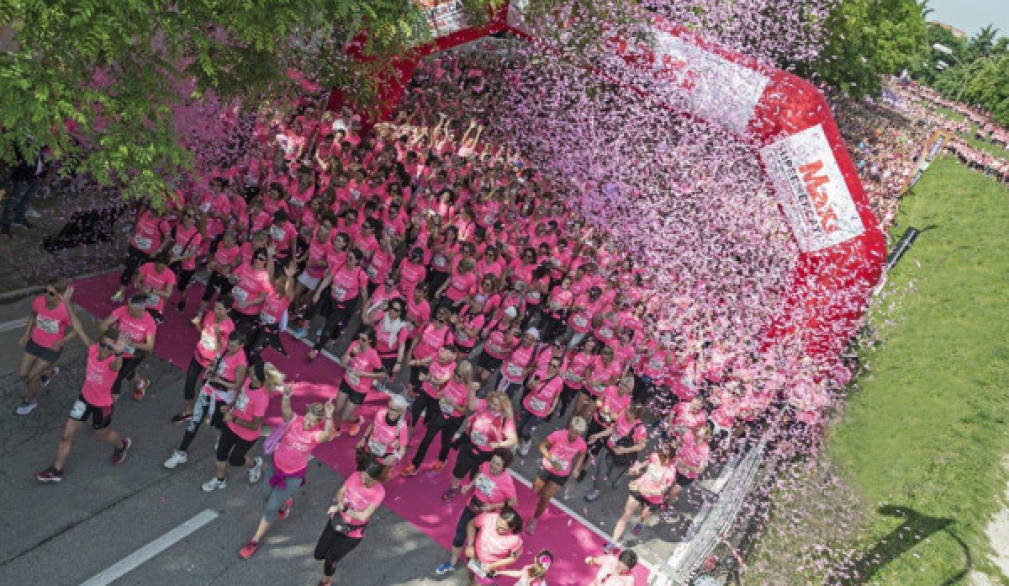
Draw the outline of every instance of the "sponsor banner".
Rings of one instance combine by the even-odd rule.
[[[817,125],[779,140],[760,149],[760,156],[800,248],[804,252],[813,252],[844,242],[862,234],[865,229],[823,130],[822,125]]]
[[[592,66],[605,75],[610,71],[634,69],[636,73],[629,75],[607,75],[616,81],[628,84],[646,92],[668,106],[686,111],[702,119],[720,126],[739,136],[746,136],[747,127],[769,81],[767,76],[703,49],[675,35],[650,26],[634,32],[635,40],[626,39],[619,35],[606,36],[600,54],[588,58]],[[509,5],[508,26],[532,35],[536,33],[537,24],[526,18],[530,0],[513,0]],[[555,24],[565,22],[563,15],[554,15]]]
[[[935,158],[942,148],[943,144],[945,143],[946,137],[944,134],[939,134],[936,138],[933,144],[926,157],[926,160],[930,162]]]
[[[443,37],[467,28],[468,24],[466,19],[465,8],[463,0],[416,0],[421,6],[424,17],[427,23],[431,37],[435,39]]]
[[[924,173],[924,170],[918,170],[912,177],[909,182],[905,189],[905,192],[911,190],[916,183],[920,180]]]

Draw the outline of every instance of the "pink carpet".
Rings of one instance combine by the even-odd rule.
[[[465,497],[445,505],[440,498],[448,484],[455,451],[443,470],[435,475],[424,469],[414,478],[395,477],[387,482],[386,506],[447,549],[451,543],[457,521],[464,506]],[[552,504],[540,521],[535,536],[525,536],[525,547],[517,568],[529,563],[540,549],[549,549],[555,556],[555,564],[547,576],[550,583],[573,586],[587,584],[594,578],[594,572],[584,564],[584,557],[601,553],[602,542],[593,532]],[[181,317],[174,309],[166,307],[165,322],[158,327],[155,353],[183,370],[187,368],[199,334],[189,322],[198,307],[203,286],[194,282],[187,292],[187,309]],[[322,356],[313,362],[307,360],[308,346],[284,333],[284,344],[290,356],[284,357],[268,348],[262,356],[288,375],[288,379],[336,385],[344,369]],[[77,281],[74,301],[101,320],[116,307],[108,300],[118,285],[118,273]],[[313,455],[345,476],[354,470],[354,446],[357,438],[342,437],[318,447]],[[529,488],[516,481],[520,514],[526,519],[530,518],[536,498]],[[358,413],[369,419],[387,399],[386,395],[376,392],[370,394]],[[295,394],[293,406],[299,413],[306,403],[329,399],[315,394]],[[270,407],[268,421],[274,425],[280,420],[278,399]],[[636,584],[647,584],[648,571],[639,565],[635,573]],[[422,425],[417,426],[410,445],[415,448],[423,434]],[[427,455],[432,462],[439,441],[436,437]],[[444,560],[438,559],[431,562],[431,570]]]

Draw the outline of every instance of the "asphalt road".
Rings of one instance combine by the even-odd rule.
[[[110,448],[93,437],[87,427],[77,436],[61,484],[43,485],[34,480],[34,473],[50,465],[67,414],[83,381],[84,347],[73,341],[59,361],[62,371],[39,397],[39,408],[29,416],[18,416],[13,412],[25,389],[16,372],[22,349],[16,344],[23,327],[14,322],[26,316],[30,300],[0,306],[0,385],[0,442],[4,464],[0,469],[0,486],[5,504],[0,511],[0,584],[79,584],[104,573],[148,544],[161,539],[206,510],[218,515],[211,521],[152,556],[118,579],[115,584],[316,584],[320,565],[312,557],[313,546],[325,522],[325,510],[343,478],[317,461],[310,465],[307,485],[299,492],[291,517],[274,525],[254,559],[245,562],[236,555],[255,529],[261,510],[260,486],[253,487],[232,471],[228,488],[208,495],[199,486],[213,475],[213,430],[204,427],[191,448],[189,463],[169,472],[161,464],[181,438],[182,429],[168,422],[181,405],[183,372],[157,357],[146,360],[141,369],[152,381],[151,390],[141,403],[123,395],[116,408],[112,426],[134,440],[127,459],[121,466],[109,465]],[[383,506],[371,524],[365,541],[339,565],[336,584],[464,584],[463,571],[444,579],[434,577],[431,570],[446,558],[446,550]],[[573,485],[565,504],[608,534],[626,498],[626,478],[618,489],[608,490],[592,506],[581,500],[590,482]],[[636,549],[646,559],[654,561],[667,557],[683,524],[668,523],[659,521],[645,530]],[[517,461],[515,470],[526,478],[535,476],[535,458]],[[690,495],[684,495],[677,508],[691,510]],[[558,425],[557,421],[537,431],[540,438]],[[94,321],[89,318],[85,325],[94,331]]]

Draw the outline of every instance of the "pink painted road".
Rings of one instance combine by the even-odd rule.
[[[386,483],[387,493],[385,505],[403,519],[415,526],[447,550],[465,502],[462,498],[446,505],[440,498],[449,481],[449,474],[454,456],[453,452],[447,465],[436,475],[422,472],[413,478],[394,477]],[[550,584],[578,586],[590,583],[595,575],[584,563],[585,556],[600,554],[602,540],[582,523],[552,505],[541,519],[535,536],[525,535],[525,546],[517,567],[530,563],[534,554],[542,549],[550,549],[557,559],[549,574]],[[327,359],[307,360],[307,346],[285,333],[284,342],[290,356],[284,357],[269,349],[263,355],[287,375],[289,380],[337,385],[343,372],[342,367]],[[183,370],[187,369],[198,334],[188,321],[192,313],[183,318],[167,308],[165,322],[159,326],[155,349],[157,355]],[[118,285],[118,274],[110,274],[76,282],[73,301],[100,319],[106,316],[116,307],[108,300]],[[354,438],[342,437],[316,448],[314,456],[344,476],[354,470]],[[523,484],[517,482],[519,510],[525,519],[531,516],[535,495]],[[366,418],[387,402],[387,395],[372,391],[359,411]],[[300,412],[306,403],[325,400],[330,397],[308,393],[296,393],[293,402],[294,409]],[[202,285],[194,282],[187,293],[188,304],[194,307],[203,291]],[[280,420],[279,399],[270,406],[267,421],[275,426]],[[639,564],[635,572],[636,584],[647,584],[648,571]],[[412,447],[418,442],[424,431],[419,426],[413,435]],[[432,560],[434,566],[442,560]]]

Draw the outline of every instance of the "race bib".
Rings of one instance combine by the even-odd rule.
[[[551,458],[551,462],[554,468],[559,471],[566,471],[569,465],[569,462],[565,460],[559,459],[556,457]]]
[[[442,412],[447,416],[451,417],[455,410],[453,405],[445,398],[441,398],[439,401],[439,406]]]
[[[487,574],[482,564],[478,560],[474,559],[470,559],[467,564],[467,568],[471,570],[474,574],[481,578],[486,578]]]
[[[74,419],[81,419],[84,415],[87,408],[87,403],[84,401],[79,399],[75,401],[75,402],[70,412],[70,417]]]
[[[370,438],[368,442],[368,447],[372,454],[378,457],[383,457],[386,455],[387,447],[385,444],[379,441],[374,438]]]
[[[346,289],[339,287],[333,287],[332,292],[333,297],[338,300],[341,301],[345,300],[347,292]]]
[[[541,293],[537,290],[532,290],[527,293],[528,299],[537,302],[539,302],[541,298]]]
[[[206,213],[209,212],[212,206],[212,202],[205,202],[207,203],[203,203],[200,207],[201,210]]]
[[[614,334],[613,333],[612,329],[604,327],[599,329],[599,334],[600,336],[606,338],[612,338]]]
[[[456,334],[456,338],[457,342],[465,342],[469,340],[471,338],[465,332],[464,330],[460,329]]]
[[[184,251],[184,247],[181,245],[174,245],[171,252],[173,256],[182,256]]]
[[[524,368],[517,365],[509,364],[506,369],[509,375],[514,378],[518,378],[522,376],[524,372]]]
[[[579,327],[586,327],[588,323],[585,317],[579,315],[575,315],[573,319],[574,324]]]
[[[447,260],[445,256],[440,254],[435,256],[434,261],[435,265],[440,268],[444,268],[447,264]]]
[[[356,386],[360,384],[360,376],[354,372],[347,370],[345,376],[349,384]]]
[[[489,479],[483,474],[478,474],[473,483],[476,490],[487,497],[491,497],[496,486],[496,483]]]
[[[249,296],[249,292],[243,288],[238,286],[234,286],[232,290],[232,296],[239,302],[245,304]]]
[[[276,226],[272,226],[270,229],[270,234],[272,239],[278,241],[284,241],[286,234],[284,230]]]
[[[582,377],[578,374],[568,369],[564,374],[564,379],[577,383],[581,381]]]
[[[59,334],[59,321],[46,316],[36,315],[36,327],[41,331],[48,334]]]
[[[649,370],[656,371],[661,369],[663,365],[663,361],[650,361],[649,363],[648,361],[648,366]]]
[[[529,405],[531,410],[541,412],[547,407],[546,403],[540,399],[535,397],[531,397],[529,401]]]
[[[377,268],[373,265],[368,265],[368,267],[364,270],[366,270],[366,274],[371,278],[375,278],[378,274],[378,272]]]
[[[135,354],[136,350],[134,346],[127,344],[123,345],[124,351],[123,349],[124,354],[132,355]]]
[[[234,406],[236,411],[243,411],[247,408],[249,401],[248,396],[243,392],[237,398]]]
[[[136,236],[134,241],[137,248],[144,251],[148,250],[153,247],[153,241],[151,238],[140,236]]]
[[[488,440],[486,436],[482,433],[478,431],[473,430],[470,435],[471,441],[474,445],[480,447],[484,447],[488,445]]]
[[[155,307],[159,305],[161,299],[158,295],[151,294],[147,296],[146,307]]]
[[[263,324],[267,325],[271,325],[277,323],[277,319],[272,315],[263,310],[260,315],[260,320]]]

